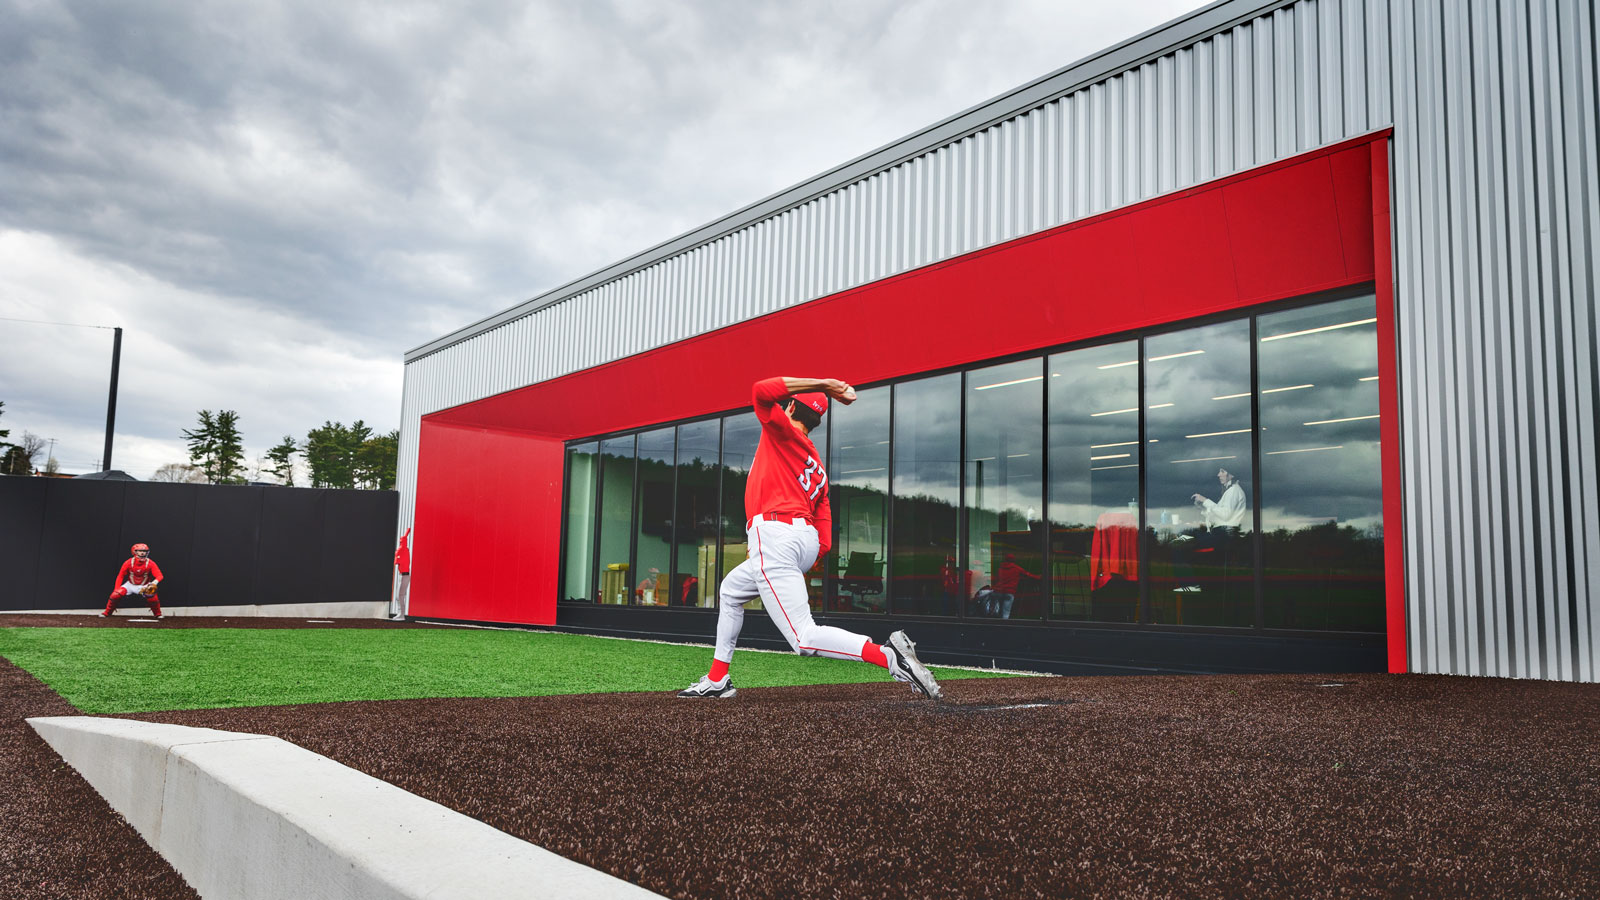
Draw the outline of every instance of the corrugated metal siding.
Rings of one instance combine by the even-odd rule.
[[[589,367],[966,252],[1392,125],[1410,655],[1414,671],[1596,680],[1600,535],[1595,429],[1600,392],[1600,345],[1595,314],[1597,175],[1595,11],[1585,0],[1393,0],[1306,0],[1264,5],[1260,15],[730,233],[415,360],[406,366],[401,459],[402,521],[411,519],[420,415]]]

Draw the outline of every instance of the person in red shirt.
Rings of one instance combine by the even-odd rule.
[[[1009,619],[1018,590],[1020,580],[1024,577],[1036,579],[1040,577],[1023,568],[1016,560],[1014,554],[1006,553],[1002,564],[995,578],[991,598],[993,613],[1004,619]]]
[[[154,618],[159,619],[163,617],[156,591],[163,578],[160,568],[149,556],[150,550],[146,544],[136,543],[131,547],[132,557],[123,563],[120,569],[107,605],[99,615],[107,618],[114,613],[120,600],[131,595],[137,596],[145,602]]]
[[[720,590],[716,645],[709,674],[677,695],[684,698],[730,698],[736,695],[729,670],[747,603],[760,597],[767,612],[797,655],[866,661],[887,669],[895,680],[910,683],[920,693],[935,700],[943,698],[939,685],[915,654],[915,646],[903,631],[895,631],[884,645],[838,627],[816,625],[811,614],[805,574],[830,548],[832,525],[827,474],[809,437],[828,410],[830,397],[848,405],[857,398],[852,386],[837,379],[774,377],[754,383],[752,393],[753,409],[763,428],[746,485],[747,559],[726,576]]]

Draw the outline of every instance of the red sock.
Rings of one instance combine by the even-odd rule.
[[[729,669],[729,663],[719,660],[714,659],[708,676],[711,681],[718,682],[727,676]]]
[[[886,669],[888,668],[888,662],[881,645],[869,641],[864,644],[861,654],[862,659],[865,661]]]

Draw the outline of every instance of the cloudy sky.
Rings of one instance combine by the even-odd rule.
[[[1197,0],[967,2],[958,0],[451,2],[68,3],[0,0],[0,388],[0,427],[50,438],[63,472],[99,469],[114,325],[124,330],[114,465],[142,478],[187,456],[180,435],[202,409],[236,409],[250,458],[329,419],[398,428],[404,351],[628,256],[1193,9]]]

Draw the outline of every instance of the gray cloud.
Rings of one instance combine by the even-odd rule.
[[[1193,0],[1091,10],[1042,0],[987,6],[954,2],[702,3],[61,3],[0,0],[0,270],[0,316],[123,325],[129,329],[119,432],[176,455],[174,427],[202,407],[239,409],[252,451],[331,419],[363,417],[383,429],[397,426],[402,351],[657,243],[1185,11]],[[37,333],[0,322],[3,425],[20,429],[24,411],[89,444],[103,416],[87,389],[50,396],[67,371],[100,372],[100,353],[50,354]]]

